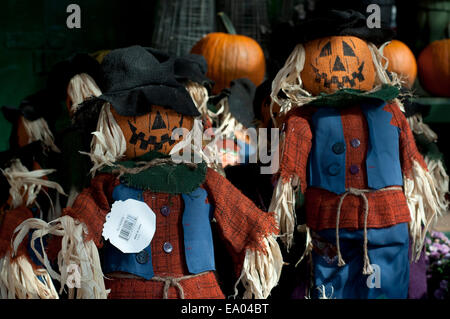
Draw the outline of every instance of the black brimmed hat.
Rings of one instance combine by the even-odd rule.
[[[175,63],[175,76],[178,81],[185,81],[189,80],[200,84],[207,88],[210,93],[214,83],[214,82],[206,76],[207,70],[207,63],[205,59],[202,55],[194,54],[190,54],[176,58]]]
[[[91,107],[98,108],[99,103],[109,102],[118,114],[125,116],[137,116],[146,114],[151,111],[151,105],[157,105],[172,109],[181,114],[192,116],[199,116],[200,114],[188,92],[182,84],[176,80],[174,69],[175,58],[162,53],[157,54],[141,46],[133,46],[125,48],[113,50],[103,60],[101,66],[103,85],[103,95],[85,101],[76,113],[92,112],[86,109]]]
[[[7,120],[13,124],[17,123],[17,119],[21,116],[30,121],[36,120],[40,118],[44,118],[49,124],[54,122],[58,114],[60,109],[58,104],[55,99],[55,97],[49,89],[44,89],[39,91],[28,96],[21,101],[19,107],[5,106],[2,107],[2,112],[4,116]]]
[[[392,39],[394,32],[389,28],[383,25],[379,28],[369,28],[367,24],[367,17],[362,13],[355,10],[350,9],[346,10],[328,10],[316,13],[297,26],[295,37],[299,43],[304,43],[316,39],[331,36],[354,36],[376,44],[381,44]]]

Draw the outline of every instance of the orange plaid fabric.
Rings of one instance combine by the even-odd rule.
[[[312,187],[308,188],[306,176],[307,163],[313,138],[313,133],[310,123],[311,118],[317,108],[305,106],[292,111],[288,115],[285,127],[286,136],[285,147],[281,163],[281,178],[286,181],[293,175],[299,176],[301,189],[305,194],[306,219],[308,227],[317,231],[336,227],[336,214],[340,196],[326,190]],[[367,174],[365,166],[369,139],[366,119],[359,106],[340,109],[346,147],[346,188],[368,189]],[[369,205],[369,210],[367,227],[380,228],[391,226],[400,223],[410,221],[410,214],[403,191],[398,190],[366,193]],[[391,124],[400,128],[399,147],[401,165],[403,173],[407,176],[412,172],[413,160],[417,161],[422,167],[426,168],[426,164],[418,151],[411,131],[405,117],[396,104],[387,104],[383,109],[392,114]],[[342,205],[339,228],[360,229],[364,228],[364,204],[362,198],[352,195],[348,195]],[[360,169],[357,174],[350,174],[350,165],[357,165]],[[355,138],[359,139],[360,147],[351,147],[351,140]]]
[[[4,216],[0,226],[0,258],[3,258],[6,254],[11,252],[11,241],[15,228],[28,218],[34,218],[31,210],[24,206],[20,206],[20,207],[10,210],[3,212]],[[16,257],[21,256],[27,255],[28,234],[19,247]]]
[[[111,289],[111,293],[108,296],[109,299],[163,299],[164,283],[150,280],[140,279],[106,279],[105,282],[106,289]],[[209,272],[205,274],[197,277],[186,279],[179,282],[183,290],[185,299],[224,299],[225,297],[218,285],[216,278],[213,272]],[[168,299],[176,299],[180,298],[179,292],[177,288],[171,285],[168,292]]]
[[[205,182],[202,187],[208,192],[208,200],[214,207],[214,214],[221,237],[226,241],[238,275],[241,271],[246,249],[265,250],[262,239],[272,233],[277,233],[277,228],[273,213],[266,213],[261,211],[226,179],[212,170],[208,169]],[[164,277],[181,277],[189,274],[185,260],[182,221],[182,216],[184,209],[184,203],[180,194],[157,193],[149,191],[144,191],[143,196],[144,202],[148,204],[156,214],[156,231],[151,243],[152,261],[155,276]],[[102,246],[102,230],[106,215],[110,210],[112,202],[112,191],[119,182],[114,175],[106,174],[100,174],[93,179],[90,187],[84,190],[78,197],[71,208],[66,209],[65,213],[85,223],[89,231],[88,239],[92,239],[98,247]],[[148,281],[139,279],[121,278],[122,279],[106,280],[105,284],[112,289],[111,298],[162,298],[164,284],[160,282]],[[213,272],[209,272],[203,275],[180,282],[185,293],[185,298],[224,298],[218,283]],[[164,242],[170,242],[173,248],[170,254],[163,251]],[[164,216],[160,211],[163,206],[170,207],[170,214]],[[176,288],[170,287],[169,297],[177,298]],[[59,247],[55,243],[52,247]]]

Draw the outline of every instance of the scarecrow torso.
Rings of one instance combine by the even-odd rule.
[[[341,196],[348,188],[377,190],[392,186],[403,186],[401,158],[405,154],[400,139],[401,132],[398,121],[399,111],[397,105],[385,104],[376,106],[360,105],[340,109],[324,107],[305,107],[295,112],[299,117],[294,126],[288,124],[288,129],[293,127],[300,132],[310,131],[310,143],[300,143],[286,150],[286,157],[292,151],[308,154],[308,158],[303,164],[299,162],[299,167],[304,167],[304,176],[306,188],[305,199],[308,226],[315,230],[336,228],[336,213]],[[410,220],[409,211],[403,191],[399,190],[366,193],[369,205],[368,227],[386,227]],[[364,203],[361,197],[348,195],[343,202],[341,211],[340,228],[362,229],[364,224]]]
[[[141,190],[129,187],[123,184],[119,184],[113,190],[112,197],[114,201],[132,199],[145,202],[153,211],[156,216],[156,230],[150,245],[138,253],[123,253],[108,242],[104,245],[102,262],[104,273],[123,272],[129,273],[149,280],[154,276],[172,276],[179,277],[184,275],[195,274],[211,270],[215,270],[213,245],[210,221],[211,217],[211,206],[207,201],[207,193],[202,187],[188,194],[174,194],[153,192],[148,190]]]

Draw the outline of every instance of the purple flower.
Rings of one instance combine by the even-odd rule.
[[[428,236],[426,239],[426,244],[430,245],[431,244],[431,240]]]
[[[432,238],[437,239],[439,239],[445,242],[449,239],[445,236],[445,234],[444,233],[435,231],[432,231],[431,234]]]
[[[446,280],[442,280],[440,283],[440,289],[446,290],[448,287],[448,281]]]
[[[432,251],[434,252],[431,252],[430,256],[431,258],[436,259],[440,258],[441,254],[437,251]]]
[[[445,259],[450,259],[450,253],[446,253],[444,256]]]

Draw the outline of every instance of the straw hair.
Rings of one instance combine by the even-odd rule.
[[[57,292],[49,275],[45,269],[39,269],[35,270],[26,257],[21,256],[13,260],[7,255],[0,259],[0,298],[3,299],[59,299]]]
[[[429,172],[420,165],[417,161],[413,161],[412,174],[404,176],[404,191],[411,216],[411,220],[409,225],[410,233],[412,240],[412,260],[417,261],[420,257],[425,240],[425,235],[437,218],[447,212],[448,203],[444,196],[440,196],[439,187],[436,183],[436,181]]]
[[[29,171],[21,162],[19,159],[14,159],[9,167],[0,170],[6,178],[10,186],[9,193],[11,197],[11,208],[16,208],[22,205],[29,206],[34,203],[40,191],[43,190],[46,194],[44,187],[56,189],[61,194],[65,194],[62,188],[58,183],[44,179],[43,177],[56,171],[55,169],[42,169]],[[54,206],[50,197],[49,198],[52,207]]]
[[[204,86],[198,83],[192,81],[188,81],[185,85],[186,89],[189,93],[194,103],[201,115],[205,117],[209,117],[209,111],[208,113],[207,103],[209,98],[208,91]]]
[[[126,141],[122,131],[111,111],[111,104],[107,102],[102,106],[97,124],[96,132],[91,133],[94,135],[91,141],[91,149],[90,153],[80,152],[84,154],[88,155],[93,163],[93,166],[90,171],[93,177],[98,170],[105,166],[113,166],[116,161],[121,159],[124,155],[126,150]]]
[[[72,116],[78,109],[81,103],[87,99],[91,97],[99,97],[102,93],[98,86],[94,80],[91,76],[85,73],[74,75],[69,82],[67,89],[67,93],[71,100],[72,104],[70,108],[70,115]]]
[[[23,123],[26,133],[28,137],[28,144],[36,141],[40,141],[44,144],[46,148],[50,149],[55,152],[60,153],[60,151],[54,143],[54,137],[48,126],[48,125],[44,118],[39,118],[35,120],[31,121],[27,120],[26,118],[22,116],[21,119]]]
[[[262,239],[266,248],[264,252],[247,249],[241,274],[234,287],[235,291],[234,298],[238,295],[237,287],[240,281],[242,283],[245,289],[243,295],[243,299],[265,299],[269,296],[271,291],[278,283],[282,271],[283,261],[281,251],[277,242],[274,236],[270,235]]]
[[[53,279],[57,280],[62,284],[59,293],[63,293],[62,292],[69,281],[69,272],[72,264],[78,269],[80,277],[80,287],[69,288],[68,299],[106,299],[109,291],[105,289],[104,280],[99,254],[95,243],[91,240],[86,241],[85,238],[88,232],[86,225],[78,221],[67,215],[65,215],[49,223],[33,218],[28,219],[16,228],[13,238],[13,253],[15,254],[19,246],[26,237],[32,228],[34,231],[31,240],[31,248],[38,259],[44,266],[46,270]],[[35,242],[38,239],[43,246],[43,237],[49,235],[61,237],[61,248],[57,257],[59,272],[55,271],[51,265],[45,250],[41,252],[36,249]]]

